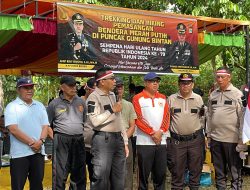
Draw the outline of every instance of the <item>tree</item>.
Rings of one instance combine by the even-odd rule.
[[[209,0],[205,1],[199,0],[192,1],[178,0],[169,0],[169,4],[173,5],[172,11],[179,13],[197,16],[204,16],[222,18],[232,19],[245,20],[249,20],[250,16],[250,2],[247,0]]]

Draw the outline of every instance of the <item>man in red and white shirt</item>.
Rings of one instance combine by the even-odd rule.
[[[170,120],[169,113],[169,109],[165,95],[159,93],[158,90],[159,86],[160,78],[156,73],[150,72],[144,76],[145,88],[142,92],[134,96],[133,100],[133,104],[137,115],[136,123],[137,129],[137,152],[138,156],[139,176],[139,190],[148,190],[148,179],[150,172],[152,172],[154,187],[155,190],[165,190],[165,177],[167,160],[166,159],[167,155],[166,146],[166,136],[165,134],[168,129]]]

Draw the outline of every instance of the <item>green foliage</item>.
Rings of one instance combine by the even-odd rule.
[[[131,8],[135,9],[150,10],[158,11],[162,10],[166,10],[168,3],[166,0],[133,0],[135,1],[127,0],[111,0],[113,1],[107,0],[99,0],[98,3],[99,4],[108,5],[106,6],[120,7]]]
[[[250,14],[249,12],[250,8],[250,4],[249,0],[240,0],[236,1],[230,0],[210,0],[204,1],[198,0],[194,1],[176,0],[169,0],[170,5],[172,5],[170,11],[197,16],[197,15],[201,16],[205,16],[221,18],[236,19],[246,20],[250,18]]]
[[[178,91],[178,77],[175,75],[163,75],[165,76],[161,76],[161,80],[160,84],[159,91],[160,92],[168,96]],[[144,86],[144,81],[143,79],[144,75],[118,75],[123,79],[124,83],[125,91],[124,97],[128,97],[129,96],[129,92],[128,88],[130,83],[129,79],[130,77],[132,78],[131,83],[134,83],[136,87],[137,86]]]
[[[167,96],[171,96],[170,95],[177,92],[178,90],[178,76],[174,75],[169,75],[167,76],[168,75],[161,77],[161,81],[159,89],[159,91]]]
[[[48,104],[49,99],[58,97],[59,92],[60,88],[60,77],[54,76],[33,76],[32,79],[35,84],[35,88],[34,99],[39,101],[46,105]],[[0,80],[2,80],[4,93],[4,104],[5,106],[10,102],[14,100],[17,96],[16,87],[16,82],[19,77],[20,79],[20,76],[0,76]],[[80,82],[81,86],[85,84],[87,80],[87,78],[81,78],[77,77],[76,80]]]
[[[0,80],[2,80],[4,96],[4,106],[5,106],[10,102],[16,98],[16,83],[17,77],[15,76],[0,76]]]
[[[36,84],[35,87],[34,99],[41,101],[44,105],[47,105],[48,101],[51,97],[57,97],[58,93],[59,80],[58,77],[40,76],[36,76],[32,77],[34,83]],[[1,76],[1,79],[3,83],[4,99],[4,104],[5,106],[10,102],[14,100],[17,96],[16,87],[16,82],[20,76],[14,76],[8,75],[10,76]]]
[[[43,76],[34,76],[33,79],[34,83],[36,83],[35,90],[34,99],[35,99],[41,102],[45,105],[47,105],[49,99],[53,97],[57,97],[59,92],[59,77]]]

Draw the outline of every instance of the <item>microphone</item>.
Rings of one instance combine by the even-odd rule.
[[[119,100],[118,90],[116,86],[113,91],[115,95],[116,101],[117,103]]]
[[[247,105],[247,98],[244,94],[241,98],[241,100],[243,107],[246,107]]]
[[[204,116],[205,114],[205,106],[203,104],[201,108],[200,107],[200,112],[199,113],[200,117]]]

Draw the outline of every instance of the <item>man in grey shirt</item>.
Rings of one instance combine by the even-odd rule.
[[[63,93],[57,98],[52,101],[49,105],[47,110],[50,123],[52,124],[54,133],[53,144],[53,190],[64,190],[66,181],[70,172],[70,189],[79,190],[86,189],[85,174],[85,150],[83,132],[83,125],[85,121],[86,115],[86,109],[84,100],[76,95],[76,82],[74,77],[70,76],[62,76],[60,82],[61,86],[60,87]]]
[[[242,161],[238,153],[245,149],[244,148],[242,140],[242,122],[243,108],[242,101],[241,97],[243,96],[242,92],[232,85],[231,80],[232,77],[231,72],[228,68],[224,67],[219,67],[216,72],[216,80],[218,87],[210,94],[208,104],[208,114],[207,137],[208,145],[210,145],[211,155],[215,170],[215,177],[216,189],[223,190],[227,188],[227,171],[229,170],[231,174],[231,189],[239,190],[242,189],[242,174],[241,176]]]
[[[88,114],[87,123],[88,119],[94,131],[94,134],[92,140],[91,152],[93,156],[92,163],[94,167],[93,177],[93,181],[91,183],[91,190],[124,190],[125,168],[125,160],[128,155],[128,141],[127,137],[126,130],[123,123],[121,113],[122,109],[121,100],[116,101],[115,95],[112,91],[114,88],[116,83],[115,78],[113,73],[109,67],[103,67],[96,71],[95,77],[97,84],[97,86],[93,92],[89,96],[87,100],[88,110]]]

